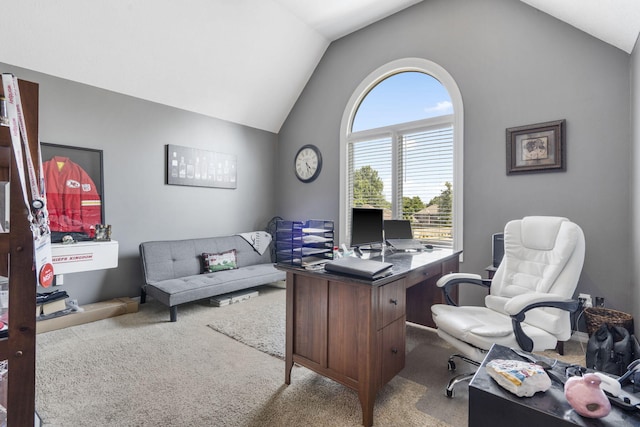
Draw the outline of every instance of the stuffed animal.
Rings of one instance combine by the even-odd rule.
[[[601,418],[607,416],[611,410],[611,405],[607,397],[600,387],[601,378],[594,374],[585,374],[583,377],[577,376],[571,377],[565,382],[564,393],[567,400],[573,409],[579,414],[585,417],[592,418]]]

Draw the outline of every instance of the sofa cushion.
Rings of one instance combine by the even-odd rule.
[[[235,248],[231,250],[219,253],[202,253],[203,267],[203,273],[211,273],[226,270],[237,269],[238,266]]]
[[[238,269],[221,271],[214,273],[207,273],[160,281],[146,288],[148,295],[169,306],[180,304],[240,290],[254,287],[278,281],[285,280],[285,273],[276,269],[273,264],[259,264],[243,267]]]
[[[169,279],[175,279],[203,273],[201,256],[202,253],[221,253],[232,249],[236,249],[237,264],[238,268],[258,264],[272,264],[270,251],[266,251],[263,255],[258,254],[246,240],[239,236],[228,236],[179,240],[169,241],[155,241],[140,243],[140,253],[143,267],[144,283],[150,284]]]

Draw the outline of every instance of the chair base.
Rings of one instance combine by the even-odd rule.
[[[475,372],[461,374],[451,378],[445,389],[445,395],[451,399],[454,395],[454,389],[455,385],[461,382],[466,382],[470,381],[475,374]],[[454,371],[456,367],[454,360],[455,356],[456,357],[472,365],[476,366],[480,366],[480,363],[463,355],[459,354],[454,354],[449,357],[448,362],[448,367],[449,371]]]
[[[445,395],[449,398],[453,398],[454,394],[454,389],[455,385],[461,382],[466,382],[470,381],[475,374],[475,372],[470,372],[472,373],[467,373],[459,375],[451,379],[446,387],[445,391]]]
[[[456,367],[455,363],[453,359],[456,357],[472,365],[476,366],[480,366],[480,363],[475,360],[468,357],[464,355],[458,354],[454,354],[449,357],[448,362],[448,370],[451,371],[455,371]]]

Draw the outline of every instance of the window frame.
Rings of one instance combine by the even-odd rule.
[[[343,114],[340,131],[340,170],[339,239],[340,243],[347,243],[349,239],[347,234],[349,197],[348,185],[349,157],[349,142],[356,139],[368,138],[374,135],[382,135],[386,130],[386,134],[396,138],[395,129],[403,129],[421,128],[430,123],[436,123],[443,118],[453,123],[453,183],[454,187],[453,198],[453,249],[457,251],[463,248],[463,138],[464,132],[463,107],[461,93],[453,77],[441,66],[431,61],[420,58],[403,58],[383,65],[371,73],[363,80],[350,97]],[[453,107],[453,119],[449,120],[448,115],[369,130],[360,131],[352,133],[351,130],[358,107],[371,90],[382,81],[393,75],[407,71],[420,72],[431,76],[438,80],[449,93]],[[392,188],[393,195],[397,193],[397,188]]]

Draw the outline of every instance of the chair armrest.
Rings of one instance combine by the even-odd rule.
[[[510,299],[504,306],[504,310],[511,316],[516,315],[522,312],[524,313],[532,308],[531,305],[536,304],[558,302],[568,302],[575,301],[559,295],[544,293],[529,293],[516,296]],[[540,305],[542,308],[548,305]],[[564,308],[565,310],[569,310],[569,308]],[[559,309],[563,307],[555,307]]]
[[[534,293],[530,294],[520,295],[513,298],[504,306],[505,310],[511,316],[514,333],[517,341],[520,347],[527,352],[531,352],[533,348],[533,341],[524,333],[521,323],[525,318],[525,313],[530,310],[536,308],[545,307],[556,308],[571,312],[575,312],[579,306],[579,301],[565,298],[559,295]]]
[[[449,273],[439,279],[436,284],[439,287],[443,290],[446,302],[449,305],[457,306],[458,304],[451,298],[450,293],[451,289],[455,286],[462,283],[477,285],[489,288],[491,285],[491,279],[482,279],[480,275],[468,273]]]
[[[448,281],[456,279],[462,279],[472,281],[482,280],[480,274],[464,273],[450,273],[441,277],[436,283],[438,287],[443,287]]]

